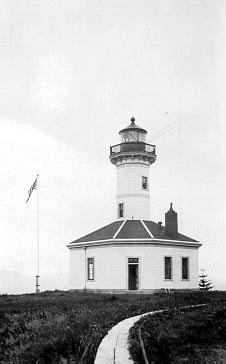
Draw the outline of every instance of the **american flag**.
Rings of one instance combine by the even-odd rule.
[[[26,201],[26,204],[28,202],[32,193],[34,189],[37,189],[37,186],[38,174],[34,182],[30,188],[28,192],[28,197]]]

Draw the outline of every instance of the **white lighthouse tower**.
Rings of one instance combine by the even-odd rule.
[[[155,162],[156,158],[155,150],[155,146],[146,143],[146,137],[147,131],[139,126],[135,124],[135,118],[131,117],[131,124],[120,131],[119,134],[121,139],[119,144],[110,147],[110,160],[116,167],[117,173],[116,192],[117,214],[117,219],[133,219],[150,220],[150,190],[149,169],[151,164]]]

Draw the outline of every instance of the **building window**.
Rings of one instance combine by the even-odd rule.
[[[118,206],[118,216],[120,217],[124,217],[124,204],[122,203],[121,202]]]
[[[172,278],[172,257],[165,257],[165,279],[167,279],[171,280]]]
[[[139,288],[139,258],[128,258],[128,289],[131,290],[138,290]]]
[[[94,258],[87,258],[88,275],[88,280],[92,280],[90,281],[94,280]]]
[[[128,264],[138,264],[139,262],[139,258],[128,258]]]
[[[189,278],[189,258],[185,257],[182,257],[182,279],[184,280],[188,280]]]
[[[143,176],[142,177],[142,189],[147,189],[148,187],[148,178]]]

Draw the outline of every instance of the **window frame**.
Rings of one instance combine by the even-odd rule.
[[[91,282],[95,281],[95,258],[93,257],[87,257],[87,281]],[[92,263],[89,263],[89,260],[92,260],[93,262],[93,273],[92,274],[93,278],[91,278],[90,269],[90,264],[92,264]]]
[[[144,190],[148,190],[148,177],[146,176],[142,176],[142,189]],[[145,186],[147,187],[144,187]]]
[[[124,218],[125,213],[124,212],[124,203],[118,203],[118,218]],[[119,207],[122,206],[122,209]],[[122,214],[121,216],[121,212],[122,210]]]
[[[184,256],[186,257],[181,257],[181,279],[184,281],[186,281],[190,280],[190,262],[189,257]],[[187,263],[186,270],[187,268],[187,274],[186,276],[188,277],[184,278],[183,275],[183,260],[186,259]]]
[[[164,257],[164,280],[168,281],[172,281],[173,279],[173,260],[172,256],[167,256],[169,255],[165,256]],[[167,278],[166,269],[166,258],[170,258],[170,278]]]

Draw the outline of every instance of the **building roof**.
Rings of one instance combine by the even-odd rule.
[[[97,241],[108,240],[114,239],[115,241],[123,239],[149,239],[156,240],[154,239],[163,240],[169,240],[189,242],[196,242],[198,241],[179,233],[177,239],[174,239],[165,233],[165,227],[152,221],[146,220],[117,220],[105,226],[68,244],[73,244]]]
[[[165,233],[165,228],[162,224],[161,226],[161,230],[159,224],[156,223],[152,221],[149,221],[145,220],[144,222],[147,227],[152,234],[154,238],[159,239],[163,239],[172,240],[172,237],[171,237]],[[186,236],[180,233],[178,233],[178,238],[173,240],[185,241],[196,242],[198,241],[194,239]]]
[[[135,123],[135,119],[133,116],[131,119],[131,123],[127,126],[121,130],[119,132],[120,135],[122,133],[129,130],[133,130],[140,131],[146,134],[147,134],[147,131],[141,127],[136,124]]]
[[[126,220],[120,231],[118,233],[116,237],[114,238],[119,239],[148,239],[151,237],[145,229],[141,221],[139,220]]]
[[[111,239],[113,238],[115,234],[118,230],[122,223],[122,221],[114,221],[114,222],[107,225],[78,239],[72,242],[73,243],[83,242],[94,241],[100,240]]]

